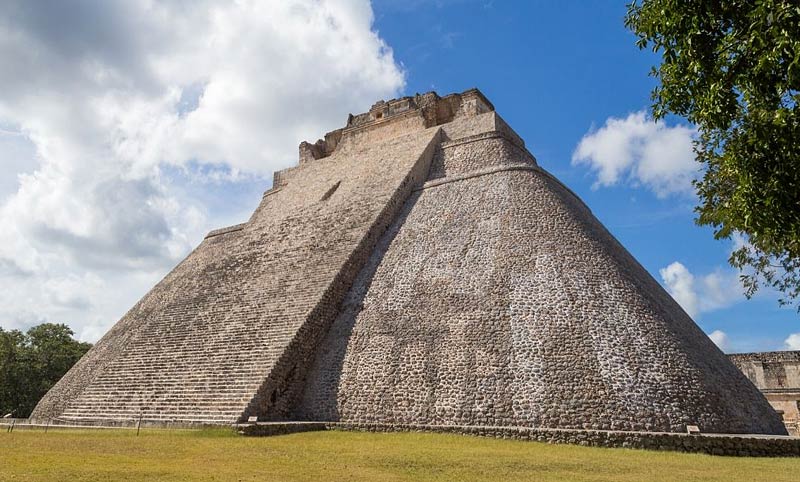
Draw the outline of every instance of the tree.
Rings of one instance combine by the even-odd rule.
[[[18,330],[5,331],[0,327],[0,416],[13,411],[15,417],[27,417],[44,394],[91,348],[91,344],[76,341],[72,337],[74,333],[67,325],[46,323],[29,329],[26,334]]]
[[[652,92],[653,115],[657,120],[669,114],[681,116],[697,126],[699,134],[695,142],[696,159],[703,165],[703,177],[694,182],[700,204],[695,208],[697,224],[712,226],[717,239],[738,238],[740,247],[731,254],[729,263],[739,269],[748,299],[763,285],[775,287],[781,293],[780,304],[791,304],[800,298],[800,106],[800,4],[795,0],[636,0],[628,6],[624,24],[638,36],[637,46],[661,53],[662,61],[651,73],[661,82]]]
[[[21,368],[24,362],[21,358],[20,347],[24,346],[24,334],[18,330],[14,330],[6,332],[0,328],[0,416],[16,410],[20,407],[24,405],[24,390],[18,389],[24,384],[20,378],[24,378]]]

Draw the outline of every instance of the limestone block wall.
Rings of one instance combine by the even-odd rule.
[[[780,413],[790,434],[795,435],[800,435],[800,351],[779,351],[773,352],[731,354],[729,358],[762,392],[774,409]]]
[[[524,148],[511,142],[509,138],[499,131],[490,131],[442,143],[434,159],[428,179],[432,180],[465,174],[489,168],[514,164],[525,164],[536,165],[535,160]]]
[[[294,379],[304,374],[303,358],[309,358],[319,332],[334,314],[342,296],[386,225],[390,222],[412,188],[424,181],[440,131],[436,127],[365,144],[294,169],[280,186],[268,192],[248,224],[212,232],[197,249],[130,311],[42,400],[33,415],[34,420],[56,418],[70,422],[123,420],[142,416],[145,421],[183,421],[229,423],[252,414],[261,415],[291,394]]]
[[[494,426],[452,425],[420,425],[376,423],[325,422],[273,423],[244,424],[237,427],[240,434],[250,436],[274,436],[300,432],[330,430],[373,432],[433,432],[539,442],[555,444],[572,444],[586,446],[623,448],[700,453],[719,456],[759,457],[800,457],[800,438],[780,436],[722,434],[692,434],[663,432],[611,431],[576,429]]]
[[[742,353],[728,355],[730,360],[760,389],[774,390],[779,389],[791,389],[800,390],[800,351],[776,351],[776,352]]]
[[[435,157],[428,183],[411,197],[356,280],[321,348],[310,375],[296,418],[361,423],[535,427],[684,432],[687,425],[699,425],[703,432],[748,433],[785,433],[782,423],[760,393],[724,356],[660,286],[601,225],[581,202],[510,139],[494,132],[474,134],[444,143]]]

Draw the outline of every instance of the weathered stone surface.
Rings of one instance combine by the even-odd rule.
[[[788,432],[793,435],[800,436],[800,351],[780,351],[776,352],[742,353],[729,355],[729,359],[742,371],[765,396],[774,409],[782,416]]]
[[[356,281],[316,360],[298,416],[306,419],[419,424],[503,425],[595,429],[686,432],[686,425],[697,425],[705,432],[746,433],[783,433],[775,415],[762,398],[644,269],[613,238],[574,195],[536,165],[534,159],[502,137],[476,136],[463,142],[444,143],[432,166],[433,178],[444,172],[455,181],[426,187],[411,197]],[[490,169],[488,174],[468,178],[482,155]]]
[[[435,127],[414,132],[397,132],[370,144],[349,146],[347,150],[286,172],[280,185],[268,192],[247,224],[210,233],[203,243],[123,318],[41,401],[31,417],[41,420],[55,418],[71,422],[133,419],[142,414],[147,421],[184,421],[230,423],[256,412],[270,418],[283,416],[285,398],[298,388],[296,382],[304,374],[303,360],[312,358],[316,340],[334,315],[342,297],[379,236],[413,188],[426,178],[439,129]]]
[[[781,436],[749,435],[711,435],[705,434],[693,435],[664,432],[644,432],[565,429],[501,426],[449,425],[420,425],[377,423],[319,422],[292,422],[278,423],[243,424],[237,427],[241,434],[251,436],[271,436],[310,431],[332,430],[378,432],[431,432],[490,437],[515,440],[614,448],[629,448],[701,453],[726,456],[773,457],[800,457],[800,438]]]
[[[256,416],[261,420],[312,420],[362,424],[527,427],[591,430],[685,432],[687,425],[698,425],[703,432],[785,433],[779,418],[756,388],[735,368],[647,272],[630,256],[571,191],[540,167],[519,138],[478,91],[440,98],[432,93],[375,104],[369,112],[350,117],[347,125],[313,144],[301,143],[299,166],[276,173],[274,185],[247,223],[215,231],[117,324],[38,405],[33,418],[80,422],[131,420],[141,415],[147,421],[232,423]]]

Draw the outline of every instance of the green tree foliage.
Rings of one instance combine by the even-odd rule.
[[[72,338],[74,333],[67,325],[46,323],[29,329],[26,333],[16,330],[6,331],[0,328],[0,416],[13,412],[15,417],[27,417],[41,397],[91,348],[91,344],[77,341]]]
[[[661,83],[652,92],[654,118],[672,114],[682,116],[697,126],[700,133],[695,143],[696,158],[703,166],[703,177],[694,183],[700,202],[696,209],[698,224],[712,226],[717,240],[741,235],[744,242],[730,257],[730,263],[741,270],[746,295],[750,297],[763,285],[771,286],[782,292],[780,304],[795,303],[800,296],[800,106],[800,3],[796,0],[640,0],[629,4],[625,23],[638,37],[638,46],[662,53],[662,63],[651,72]]]

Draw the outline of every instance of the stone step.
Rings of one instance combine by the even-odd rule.
[[[74,403],[110,403],[110,401],[118,400],[122,403],[138,402],[139,401],[148,402],[152,400],[170,401],[193,400],[204,401],[218,403],[237,403],[243,400],[247,401],[251,399],[254,393],[241,393],[219,394],[212,392],[201,393],[193,392],[179,392],[175,393],[171,392],[151,393],[139,391],[134,395],[128,395],[132,392],[126,392],[120,391],[106,395],[91,394],[78,400]]]
[[[157,409],[150,405],[138,406],[134,404],[123,406],[105,406],[69,408],[65,410],[64,414],[78,415],[83,416],[94,416],[100,414],[114,414],[135,413],[146,412],[144,413],[156,412],[164,414],[173,413],[183,413],[203,410],[203,413],[216,414],[228,414],[241,413],[241,406],[212,406],[196,403],[187,403],[182,405],[176,404],[168,404],[158,405]],[[91,412],[87,412],[86,408],[91,409]]]
[[[158,410],[148,408],[130,407],[126,409],[99,408],[91,412],[68,410],[64,411],[64,416],[87,417],[97,417],[101,416],[112,417],[128,414],[133,414],[137,415],[141,413],[150,414],[155,413],[162,416],[181,414],[201,413],[210,416],[233,416],[241,413],[241,411],[236,409],[223,409],[208,407],[202,407],[188,406],[180,409],[166,405],[164,406],[159,406]]]
[[[241,401],[241,399],[237,400],[207,401],[198,399],[188,398],[163,398],[141,399],[115,399],[88,401],[81,401],[69,406],[71,410],[72,408],[91,407],[100,407],[107,406],[111,407],[120,406],[142,405],[146,406],[156,404],[167,406],[168,405],[180,406],[195,405],[230,407],[238,407],[249,402],[249,400]]]
[[[163,416],[149,414],[142,417],[142,421],[153,422],[183,422],[196,423],[219,424],[227,424],[236,422],[238,419],[238,415],[230,416],[217,416],[185,415]],[[139,418],[139,413],[123,416],[78,416],[66,415],[59,417],[60,422],[75,423],[93,423],[105,421],[112,422],[131,421],[136,422]]]

